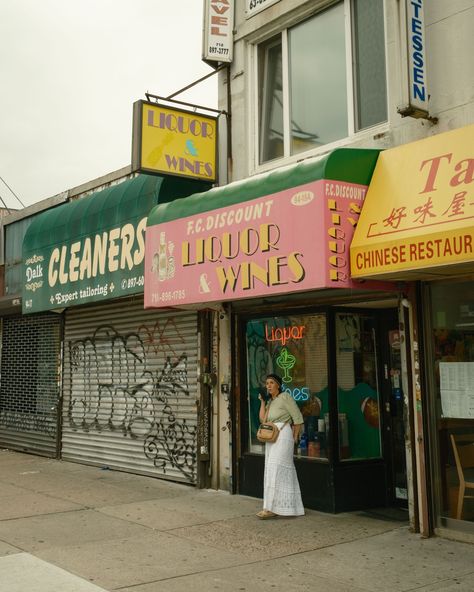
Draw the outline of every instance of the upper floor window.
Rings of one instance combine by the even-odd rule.
[[[370,126],[386,121],[387,113],[383,3],[379,0],[343,0],[305,21],[285,30],[258,46],[259,111],[259,163],[304,152],[341,139]]]

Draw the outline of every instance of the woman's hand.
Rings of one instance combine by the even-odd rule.
[[[293,434],[293,438],[296,444],[298,442],[302,426],[304,425],[302,424],[294,424],[292,427]]]

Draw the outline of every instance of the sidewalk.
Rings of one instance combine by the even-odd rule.
[[[0,450],[0,592],[162,592],[241,591],[254,592],[305,591],[320,592],[400,592],[405,591],[474,592],[474,546],[436,538],[425,540],[409,532],[406,524],[359,513],[330,515],[308,510],[306,517],[261,521],[254,516],[261,506],[260,500],[213,491],[204,491],[160,480]]]

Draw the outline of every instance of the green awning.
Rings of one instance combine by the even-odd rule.
[[[340,148],[318,159],[303,162],[222,186],[178,200],[155,207],[149,214],[147,227],[177,219],[244,202],[308,183],[322,179],[341,181],[365,185],[369,184],[380,150],[364,149]]]
[[[165,203],[178,197],[186,196],[211,186],[202,182],[174,177],[140,175],[134,178],[51,209],[39,214],[28,228],[23,241],[23,312],[28,313],[60,308],[129,295],[143,291],[144,232],[148,213],[158,203]]]

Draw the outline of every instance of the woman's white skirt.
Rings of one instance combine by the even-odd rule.
[[[294,443],[292,429],[289,424],[280,423],[275,423],[279,428],[283,425],[276,443],[266,443],[265,448],[264,495],[263,508],[269,510],[278,515],[287,516],[295,516],[304,515],[304,508],[302,502],[300,489],[293,459],[294,449]]]

